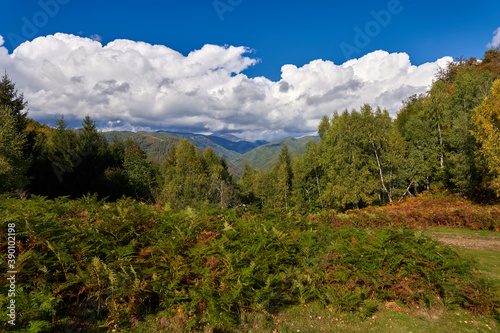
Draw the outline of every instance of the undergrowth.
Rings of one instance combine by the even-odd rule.
[[[369,227],[374,228],[388,226],[392,226],[416,229],[422,229],[432,227],[441,226],[482,230],[500,231],[500,205],[484,205],[476,204],[457,194],[452,194],[441,191],[427,191],[416,197],[408,198],[400,202],[396,202],[383,206],[372,206],[359,210],[351,210],[341,214],[333,210],[327,210],[308,216],[312,220],[327,223],[336,228],[345,227]]]
[[[452,249],[422,235],[421,231],[392,227],[370,228],[336,228],[320,219],[301,217],[282,217],[269,214],[257,214],[235,209],[220,211],[208,208],[198,209],[172,210],[168,207],[151,206],[128,199],[107,203],[88,196],[78,200],[59,198],[51,201],[39,196],[28,200],[9,199],[0,202],[2,227],[5,231],[9,222],[16,224],[16,288],[17,330],[23,328],[29,332],[100,331],[135,326],[149,314],[162,313],[162,326],[171,331],[201,331],[207,326],[228,330],[239,326],[247,313],[261,313],[271,316],[285,307],[314,301],[339,311],[351,311],[370,317],[380,301],[398,301],[406,304],[431,307],[438,304],[446,308],[461,307],[472,312],[498,317],[499,301],[493,285],[476,273],[474,262],[461,257]],[[0,315],[7,319],[7,284],[3,284],[0,293]],[[2,263],[7,261],[6,237],[2,236]],[[1,330],[13,329],[8,323],[1,323]]]

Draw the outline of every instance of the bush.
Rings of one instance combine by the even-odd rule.
[[[362,309],[361,314],[368,315],[375,310],[377,301],[397,300],[409,305],[442,302],[448,306],[458,306],[489,314],[498,304],[490,285],[474,275],[474,264],[462,258],[449,247],[445,247],[413,230],[389,228],[371,229],[345,228],[333,229],[327,224],[300,217],[279,218],[273,215],[256,214],[234,209],[221,211],[208,208],[172,210],[168,207],[150,206],[125,197],[113,203],[100,202],[95,196],[87,196],[77,200],[62,198],[48,200],[43,197],[34,197],[30,200],[6,199],[0,202],[3,229],[9,223],[16,223],[17,301],[19,305],[16,329],[23,328],[33,331],[60,331],[70,327],[92,332],[116,326],[129,327],[149,313],[165,313],[173,326],[195,331],[208,323],[224,330],[237,326],[243,313],[256,312],[273,313],[285,306],[316,300],[345,311]],[[1,315],[6,316],[7,288],[4,284],[0,289]],[[7,241],[4,236],[1,243],[5,250]],[[0,255],[5,262],[7,255],[5,251]],[[2,329],[12,328],[7,324],[2,324]]]

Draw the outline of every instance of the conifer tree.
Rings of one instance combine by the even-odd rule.
[[[0,79],[0,105],[4,105],[10,108],[13,115],[14,119],[15,128],[18,133],[22,132],[26,126],[27,109],[26,111],[27,102],[24,99],[23,93],[19,95],[15,85],[6,74]]]
[[[106,168],[113,166],[110,160],[110,153],[108,149],[108,143],[104,137],[97,129],[95,122],[87,115],[82,122],[82,127],[79,131],[77,137],[77,145],[75,155],[79,157],[79,162],[74,165],[75,175],[77,183],[75,191],[84,194],[88,192],[93,193],[99,190],[101,179]]]
[[[74,183],[75,179],[74,175],[75,167],[81,163],[81,157],[78,153],[78,146],[77,137],[74,131],[68,129],[68,125],[63,116],[58,120],[56,122],[56,128],[54,134],[50,136],[50,140],[48,150],[48,155],[52,167],[54,188],[58,188],[55,195],[69,195],[75,193],[75,188]]]
[[[123,166],[128,178],[130,187],[135,197],[143,199],[148,199],[153,193],[157,185],[156,183],[157,173],[154,167],[154,163],[148,160],[146,154],[142,148],[135,142],[128,140],[126,144],[126,148],[124,156],[124,162]]]
[[[0,105],[0,192],[21,192],[28,182],[25,174],[29,165],[28,161],[23,157],[23,147],[26,141],[23,133],[19,133],[16,127],[16,115],[7,105]]]

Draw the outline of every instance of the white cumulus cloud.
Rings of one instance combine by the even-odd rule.
[[[491,43],[487,44],[488,49],[489,48],[491,48],[495,47],[500,46],[500,27],[494,31],[494,36]]]
[[[288,135],[297,136],[316,132],[318,123],[323,115],[331,115],[334,110],[357,109],[365,103],[386,108],[394,115],[401,106],[401,101],[413,94],[425,92],[431,83],[438,68],[446,65],[453,58],[445,57],[435,62],[414,66],[406,53],[391,53],[377,51],[339,65],[327,60],[315,60],[301,67],[289,64],[282,67],[281,79],[275,82],[264,77],[250,78],[241,72],[259,62],[247,55],[253,51],[246,47],[206,45],[186,56],[165,46],[127,40],[116,40],[106,45],[92,39],[59,33],[23,43],[10,54],[0,45],[0,72],[5,69],[29,103],[30,117],[51,123],[62,115],[74,126],[78,126],[82,118],[89,114],[104,129],[123,129],[170,130],[233,134],[242,138],[274,140]]]

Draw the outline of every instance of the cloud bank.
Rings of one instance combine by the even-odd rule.
[[[165,46],[127,40],[116,40],[104,46],[99,41],[67,34],[58,33],[23,43],[10,54],[2,45],[4,40],[0,35],[0,70],[5,70],[29,103],[29,116],[37,120],[52,123],[63,114],[72,126],[78,126],[82,118],[89,114],[103,130],[170,130],[222,134],[233,134],[241,138],[274,140],[288,135],[297,136],[316,132],[318,123],[323,115],[331,116],[332,111],[357,108],[366,103],[384,108],[394,115],[401,106],[401,101],[413,94],[426,92],[437,71],[453,59],[445,56],[435,62],[414,66],[406,53],[391,53],[377,51],[339,65],[327,60],[315,60],[301,67],[285,64],[281,69],[281,80],[276,82],[263,77],[250,78],[241,72],[259,61],[250,57],[252,50],[246,47],[206,45],[186,56]]]
[[[494,36],[491,43],[487,44],[488,49],[489,48],[493,48],[499,46],[500,46],[500,27],[494,31]]]

